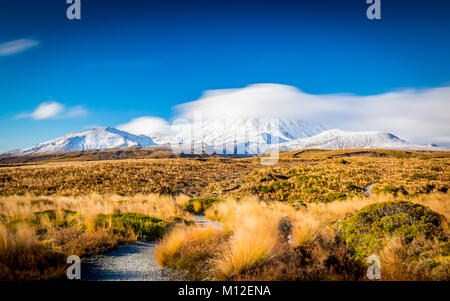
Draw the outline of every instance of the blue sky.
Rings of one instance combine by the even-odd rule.
[[[366,96],[408,89],[425,89],[448,86],[450,79],[450,3],[444,0],[428,1],[382,1],[382,20],[367,20],[365,12],[368,6],[364,0],[254,1],[236,0],[192,1],[82,0],[81,20],[74,21],[66,18],[67,5],[64,0],[1,0],[0,5],[0,99],[2,106],[0,113],[0,149],[4,151],[28,146],[66,134],[97,126],[116,126],[141,116],[156,116],[167,119],[173,118],[175,105],[198,99],[205,90],[238,88],[257,83],[273,83],[293,86],[308,94],[331,94],[342,93]],[[53,118],[33,118],[32,112],[43,102],[57,102],[65,107],[55,109],[60,113]]]

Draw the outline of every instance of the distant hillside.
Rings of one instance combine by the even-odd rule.
[[[218,155],[199,155],[177,154],[173,152],[168,146],[152,146],[148,147],[136,147],[117,149],[97,150],[93,150],[48,154],[26,155],[22,156],[0,155],[0,166],[28,164],[43,164],[53,162],[72,162],[95,161],[110,160],[133,159],[152,159],[175,158],[195,158],[218,157]],[[414,150],[396,150],[374,149],[351,149],[335,150],[313,149],[301,149],[295,151],[280,153],[280,160],[289,159],[319,159],[341,157],[379,157],[402,158],[418,157],[431,158],[450,158],[450,152],[446,151]]]
[[[414,157],[427,159],[428,158],[450,158],[450,152],[446,151],[418,150],[400,150],[378,149],[344,149],[336,150],[314,149],[301,149],[279,154],[281,159],[294,159],[298,158],[305,159],[328,159],[335,158],[358,157],[375,157],[398,158],[414,158]]]
[[[27,155],[20,156],[6,155],[0,155],[0,164],[36,163],[78,161],[97,161],[106,160],[129,159],[139,159],[162,158],[176,158],[180,156],[172,152],[170,148],[158,146],[153,146],[149,147],[145,147],[117,149],[79,151],[60,153],[45,154]]]

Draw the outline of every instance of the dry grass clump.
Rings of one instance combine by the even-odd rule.
[[[212,228],[179,229],[163,239],[158,248],[157,257],[160,264],[174,268],[179,268],[183,267],[188,270],[190,275],[196,279],[232,279],[262,266],[272,259],[275,254],[275,248],[277,244],[279,232],[279,225],[283,215],[279,212],[263,206],[254,198],[241,203],[231,200],[224,202],[215,203],[212,210],[207,210],[207,216],[219,212],[221,216],[214,216],[223,222],[223,231]]]
[[[21,280],[40,279],[59,278],[63,273],[62,267],[65,265],[65,259],[62,254],[55,252],[48,252],[47,248],[37,241],[33,228],[26,226],[19,227],[12,232],[0,223],[0,280]]]
[[[157,246],[155,255],[158,262],[161,266],[167,266],[171,264],[171,262],[179,250],[186,241],[187,239],[187,232],[185,228],[178,227],[174,229],[167,235],[164,238]]]
[[[230,279],[243,273],[250,271],[263,265],[272,259],[276,252],[274,252],[278,239],[278,228],[280,219],[273,215],[269,216],[265,214],[265,223],[261,223],[261,219],[251,215],[244,220],[239,227],[234,230],[232,237],[225,248],[214,262],[214,274],[217,279],[225,280]]]
[[[439,242],[434,239],[430,240],[422,237],[411,242],[407,242],[403,237],[393,236],[386,244],[380,253],[381,268],[382,274],[382,279],[388,281],[406,281],[410,280],[421,281],[433,280],[438,281],[450,281],[450,262],[449,253],[450,247],[448,242]]]
[[[215,257],[221,249],[223,244],[227,241],[228,235],[216,228],[210,226],[206,227],[180,227],[176,228],[163,239],[158,245],[156,249],[156,258],[159,264],[170,268],[189,272],[185,273],[185,277],[188,279],[204,280],[209,278],[209,260]]]

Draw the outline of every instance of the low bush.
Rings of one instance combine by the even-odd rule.
[[[185,210],[194,214],[200,215],[202,214],[215,203],[219,202],[223,202],[224,200],[217,198],[206,197],[204,198],[200,198],[190,199],[184,206],[184,210]]]
[[[111,227],[114,233],[126,236],[131,231],[139,237],[151,241],[159,239],[162,237],[168,225],[164,220],[138,213],[116,213],[112,214],[100,214],[97,219],[97,225],[103,227]]]
[[[347,195],[345,193],[337,192],[333,192],[329,194],[322,198],[323,201],[327,203],[337,200],[343,200],[347,198]]]
[[[450,243],[448,239],[448,225],[445,217],[422,205],[404,201],[390,201],[367,206],[358,211],[355,215],[346,219],[340,226],[342,231],[341,236],[347,248],[352,252],[355,259],[363,262],[368,255],[375,254],[380,257],[382,264],[382,280],[450,280]],[[434,204],[434,207],[439,208],[444,205]]]
[[[359,259],[364,260],[370,253],[379,251],[386,245],[386,241],[395,236],[403,238],[407,244],[419,238],[446,240],[446,230],[447,225],[445,217],[420,204],[404,201],[393,201],[373,204],[360,209],[356,214],[348,218],[340,224],[341,236],[347,247],[354,252],[354,256]]]

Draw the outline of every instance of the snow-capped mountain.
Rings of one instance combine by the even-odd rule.
[[[358,132],[354,131],[346,131],[335,129],[325,131],[317,135],[311,137],[299,139],[280,144],[279,151],[289,151],[306,148],[335,149],[362,149],[366,148],[393,149],[439,149],[435,147],[418,145],[409,143],[399,138],[392,134],[383,132],[371,131]]]
[[[36,154],[53,153],[99,149],[121,148],[128,147],[139,147],[155,145],[152,139],[146,136],[139,136],[135,135],[109,127],[99,127],[84,132],[69,134],[53,140],[41,143],[31,147],[20,150],[17,150],[5,153],[5,155],[15,155],[15,156]]]
[[[151,138],[144,135],[136,135],[113,128],[95,128],[84,132],[71,134],[24,149],[7,152],[3,155],[16,156],[88,150],[133,147],[142,147],[156,145],[165,145],[172,148],[173,152],[191,154],[248,155],[259,155],[276,150],[278,144],[278,151],[283,152],[307,148],[334,149],[362,149],[367,148],[395,149],[438,150],[448,150],[448,148],[411,144],[389,133],[372,131],[358,132],[345,131],[336,129],[326,130],[320,125],[296,120],[281,120],[275,121],[268,119],[247,119],[245,120],[212,120],[193,125],[185,124],[172,128],[172,135]]]
[[[207,120],[191,124],[183,124],[173,127],[173,135],[169,135],[164,137],[153,138],[156,143],[161,144],[169,144],[174,145],[179,144],[206,145],[216,153],[221,154],[224,148],[235,147],[239,150],[237,154],[252,153],[263,153],[263,148],[258,147],[275,143],[282,143],[301,138],[310,137],[321,132],[326,129],[320,125],[299,120],[277,119],[260,119],[253,118],[249,119],[233,119],[219,120],[221,119]]]

